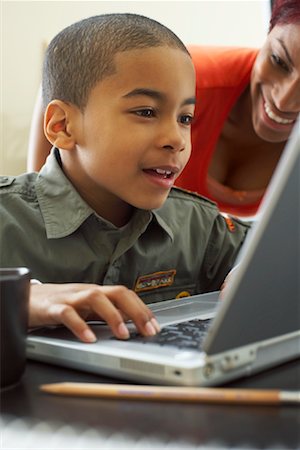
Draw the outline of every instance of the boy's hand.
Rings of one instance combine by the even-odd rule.
[[[239,266],[239,264],[237,264],[237,265],[233,267],[227,275],[221,287],[220,298],[221,300],[224,296],[224,292],[234,273]]]
[[[85,342],[93,342],[97,339],[85,320],[90,319],[100,319],[106,321],[112,330],[115,336],[122,339],[126,339],[130,336],[124,320],[131,319],[135,324],[138,330],[142,335],[149,336],[154,335],[161,330],[153,314],[137,295],[132,291],[123,286],[103,286],[92,284],[36,284],[31,285],[29,315],[29,327],[62,324],[69,328],[78,338]]]

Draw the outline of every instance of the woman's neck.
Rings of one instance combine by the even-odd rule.
[[[228,116],[227,120],[224,125],[222,135],[230,141],[233,141],[235,145],[251,146],[257,146],[261,145],[264,141],[257,135],[254,129],[252,119],[252,103],[250,91],[250,87],[249,85],[240,96],[230,112]]]

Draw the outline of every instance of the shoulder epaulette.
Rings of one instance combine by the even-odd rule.
[[[0,176],[0,188],[7,187],[11,185],[12,185],[16,178],[15,176]]]
[[[215,202],[200,194],[199,194],[196,192],[181,188],[182,187],[173,186],[171,190],[171,194],[173,190],[174,195],[183,193],[186,199],[186,196],[190,196],[191,197],[208,203],[212,205],[216,206],[216,204]]]

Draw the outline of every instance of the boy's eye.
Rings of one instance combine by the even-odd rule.
[[[188,114],[186,115],[179,116],[181,117],[179,119],[180,123],[181,123],[185,125],[191,125],[193,121],[193,116]]]
[[[275,54],[273,54],[272,53],[271,58],[274,64],[283,70],[287,72],[289,72],[290,71],[288,66],[280,57]]]
[[[155,112],[150,108],[145,108],[143,109],[142,109],[134,111],[135,114],[142,117],[150,118],[155,116]]]

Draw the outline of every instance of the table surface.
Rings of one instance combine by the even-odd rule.
[[[44,437],[53,434],[58,428],[78,437],[85,435],[85,443],[89,444],[87,436],[95,435],[99,446],[99,439],[103,439],[106,444],[97,448],[133,448],[133,443],[138,448],[211,448],[284,449],[300,449],[300,406],[262,406],[218,405],[117,400],[89,398],[63,397],[42,393],[39,389],[39,384],[66,381],[122,383],[121,381],[43,363],[28,361],[25,373],[21,382],[15,387],[2,392],[1,399],[2,424],[4,429],[2,441],[8,445],[0,448],[13,448],[16,425],[24,429],[43,429],[42,423],[48,425],[48,435],[44,433]],[[300,388],[300,358],[263,373],[227,384],[226,387],[292,390]],[[35,448],[33,441],[29,442],[27,438],[27,446],[17,448]],[[64,448],[51,446],[42,447],[39,440],[39,448]],[[85,447],[94,448],[92,444]]]

